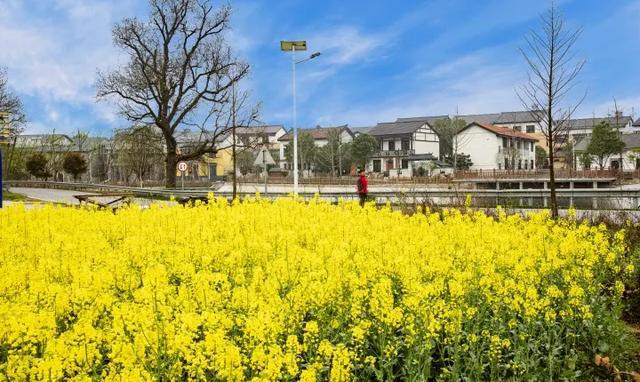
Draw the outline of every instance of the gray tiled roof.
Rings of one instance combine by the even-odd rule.
[[[623,127],[632,121],[631,117],[627,116],[623,116],[618,119],[619,125],[620,126],[616,125],[616,117],[594,118],[589,118],[573,119],[569,120],[568,127],[570,130],[574,130],[591,129],[602,122],[607,122],[612,127]]]
[[[502,115],[499,113],[488,113],[484,114],[476,114],[458,115],[457,118],[465,121],[467,124],[475,122],[481,124],[494,124],[498,118]]]
[[[640,118],[638,118],[635,122],[634,124],[633,122],[633,126],[637,126],[640,127]]]
[[[432,126],[435,121],[442,119],[446,119],[450,117],[447,115],[439,115],[437,116],[428,116],[418,117],[398,118],[397,117],[396,122],[420,122],[424,123],[425,122]]]
[[[285,128],[281,125],[263,125],[265,126],[246,127],[242,127],[236,128],[236,134],[241,135],[263,134],[270,135],[275,135],[279,130]]]
[[[492,123],[499,124],[521,123],[532,122],[538,122],[539,118],[534,115],[536,114],[529,111],[516,111],[514,112],[504,112],[500,113],[500,116]]]
[[[635,133],[631,134],[623,134],[619,137],[624,143],[626,149],[635,149],[640,148],[640,133]],[[575,146],[575,152],[582,152],[586,150],[590,142],[591,138],[590,136],[587,136],[578,141]]]
[[[298,134],[305,132],[309,133],[315,140],[324,140],[328,139],[329,133],[331,131],[337,129],[341,131],[346,131],[353,136],[353,132],[348,127],[348,125],[344,125],[331,127],[322,127],[318,126],[314,128],[298,128]],[[293,130],[289,130],[286,134],[279,138],[279,141],[289,141],[293,139]]]
[[[351,127],[350,130],[355,134],[367,134],[376,126],[369,126],[365,127]]]
[[[426,123],[428,122],[423,119],[412,119],[410,120],[405,120],[401,121],[399,120],[395,122],[378,123],[374,128],[370,130],[368,134],[374,136],[395,135],[412,134]]]
[[[474,122],[482,124],[519,123],[528,122],[532,121],[529,111],[522,111],[520,112],[508,112],[494,113],[472,114],[458,115],[457,118],[463,120],[467,123],[472,123]],[[442,115],[438,116],[413,117],[409,118],[398,118],[396,122],[419,121],[425,121],[432,125],[436,120],[443,119],[449,119],[449,115]]]

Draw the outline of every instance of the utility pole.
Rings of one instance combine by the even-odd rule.
[[[340,132],[338,136],[338,158],[339,174],[339,178],[342,178],[342,156],[341,152],[342,140],[342,132]]]

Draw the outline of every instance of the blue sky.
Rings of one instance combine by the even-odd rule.
[[[262,103],[261,119],[267,123],[291,125],[291,56],[278,50],[280,39],[307,39],[310,51],[322,51],[321,57],[298,67],[298,117],[300,126],[348,124],[352,126],[366,126],[400,117],[440,114],[493,112],[522,109],[514,90],[526,77],[526,67],[518,50],[527,31],[539,26],[539,16],[548,5],[545,1],[529,0],[365,1],[231,0],[233,9],[232,28],[227,38],[238,54],[252,66],[252,74],[242,85],[250,90],[254,101]],[[116,21],[129,16],[146,17],[146,0],[0,0],[0,66],[8,66],[11,86],[23,98],[29,118],[27,132],[36,133],[52,131],[71,132],[78,129],[108,136],[113,128],[127,126],[110,103],[95,103],[95,79],[97,71],[114,67],[126,59],[111,43],[111,27]],[[579,92],[587,91],[587,97],[579,111],[582,116],[601,115],[611,111],[614,97],[628,115],[635,107],[636,117],[640,115],[640,0],[557,0],[569,26],[584,28],[575,53],[588,60],[577,87]]]

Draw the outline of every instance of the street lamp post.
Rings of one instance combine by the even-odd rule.
[[[297,124],[296,84],[296,65],[320,56],[320,52],[313,53],[310,57],[296,62],[295,55],[295,51],[307,51],[307,46],[306,41],[281,41],[281,51],[292,51],[292,82],[293,104],[293,152],[294,160],[293,158],[294,184],[294,195],[298,194],[299,175],[298,166],[298,147]]]

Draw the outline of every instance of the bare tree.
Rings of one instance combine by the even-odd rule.
[[[54,128],[50,134],[46,134],[43,139],[39,142],[40,146],[40,152],[45,154],[48,159],[47,170],[54,177],[54,181],[59,181],[64,179],[63,175],[64,173],[63,164],[65,156],[70,150],[72,142],[69,137],[63,134],[57,134]]]
[[[332,128],[327,132],[327,145],[320,147],[316,150],[316,163],[320,171],[326,171],[330,173],[331,177],[335,177],[336,169],[340,175],[341,174],[342,168],[342,155],[344,151],[341,147],[343,144],[341,140],[343,128],[340,127]]]
[[[115,25],[113,32],[114,44],[130,55],[128,64],[107,74],[99,73],[97,84],[98,99],[117,98],[120,112],[129,120],[137,124],[151,124],[157,126],[163,134],[166,147],[166,186],[173,188],[176,184],[176,165],[178,161],[196,159],[207,153],[215,152],[218,138],[226,134],[230,126],[218,126],[212,123],[213,117],[226,103],[230,102],[232,86],[246,76],[249,70],[248,65],[235,59],[224,39],[224,33],[229,27],[231,11],[227,5],[215,10],[208,0],[149,0],[151,14],[146,22],[133,18],[128,18]],[[200,142],[191,145],[189,150],[178,151],[176,132],[183,127],[197,128],[202,131]]]
[[[466,135],[460,136],[460,132],[467,126],[467,122],[465,120],[458,118],[457,113],[453,118],[445,118],[435,121],[433,127],[439,139],[441,155],[444,159],[451,160],[453,165],[454,171],[458,168],[457,164],[458,154],[460,154],[462,149],[471,141],[471,137]]]
[[[13,93],[9,89],[7,72],[6,68],[0,67],[0,139],[6,138],[6,142],[0,142],[1,143],[8,143],[7,150],[6,160],[3,164],[5,172],[10,176],[14,167],[14,159],[16,148],[17,137],[20,133],[23,125],[26,121],[22,103],[19,97]],[[0,155],[4,155],[0,149]]]
[[[7,72],[6,68],[0,67],[0,115],[2,115],[3,119],[2,123],[7,125],[17,130],[19,128],[27,121],[23,110],[23,106],[20,98],[9,90]]]
[[[249,105],[249,93],[245,90],[238,92],[234,83],[231,90],[231,97],[230,102],[222,106],[215,114],[215,125],[221,127],[226,132],[224,136],[219,136],[215,151],[232,149],[232,197],[234,200],[237,196],[237,184],[238,162],[239,157],[246,159],[252,151],[260,145],[265,137],[267,136],[256,131],[256,134],[249,134],[237,135],[237,128],[249,128],[253,123],[258,122],[258,117],[261,104]],[[233,77],[236,75],[232,72],[229,76]]]
[[[159,130],[155,126],[148,125],[144,126],[136,126],[126,129],[115,131],[114,138],[116,148],[117,162],[125,172],[126,182],[133,175],[141,187],[143,187],[143,182],[156,163],[162,158],[164,152],[163,137]]]
[[[614,111],[615,125],[617,133],[617,137],[621,140],[622,136],[620,119],[622,116],[623,112],[618,106],[616,98],[613,98],[614,104]],[[622,146],[619,155],[619,170],[622,175],[624,171],[624,159],[623,154],[624,150],[624,146]]]
[[[585,98],[586,94],[579,100],[573,104],[566,102],[567,95],[573,90],[576,84],[576,80],[584,65],[586,60],[576,60],[573,52],[575,44],[581,33],[581,29],[571,31],[566,28],[563,17],[552,1],[550,9],[541,16],[542,31],[531,31],[526,37],[526,49],[520,49],[529,67],[528,81],[515,91],[521,102],[534,118],[540,121],[542,133],[549,149],[549,168],[550,208],[554,218],[558,216],[558,209],[556,193],[554,159],[556,152],[566,140],[566,131],[569,125],[568,121]]]

